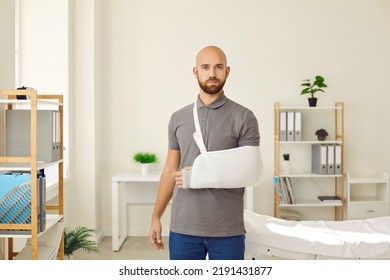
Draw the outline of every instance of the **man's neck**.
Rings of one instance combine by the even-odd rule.
[[[223,90],[222,89],[219,93],[213,94],[208,94],[202,91],[200,92],[199,97],[203,104],[207,106],[208,105],[212,103],[216,100],[223,94]]]

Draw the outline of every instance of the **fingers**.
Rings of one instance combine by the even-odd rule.
[[[178,188],[182,188],[183,184],[183,175],[182,171],[177,171],[175,174],[175,181],[176,185]]]
[[[152,222],[151,227],[149,233],[149,240],[152,246],[156,249],[164,249],[164,244],[162,241],[162,237],[161,235],[162,229],[160,221],[157,219],[152,219]]]
[[[151,243],[154,248],[158,250],[160,249],[164,249],[164,243],[163,243],[161,235],[156,233],[153,233],[149,238]]]
[[[183,186],[183,173],[180,169],[179,171],[175,172],[175,179],[176,185],[178,188],[182,188]],[[193,167],[190,166],[186,166],[185,168],[184,166],[184,169],[189,170]]]

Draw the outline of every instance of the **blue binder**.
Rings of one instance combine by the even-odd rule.
[[[23,224],[31,224],[31,175],[28,173],[7,173],[5,174],[0,174],[0,223]],[[45,196],[45,182],[44,173],[38,175],[38,230],[39,232],[45,229],[46,222],[45,211],[46,213]]]

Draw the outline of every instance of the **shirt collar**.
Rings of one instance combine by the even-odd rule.
[[[216,109],[222,106],[227,102],[228,98],[226,97],[224,93],[222,93],[217,99],[210,104],[208,105],[204,105],[202,101],[200,99],[198,94],[197,110],[198,109],[200,109],[204,107],[212,109]]]

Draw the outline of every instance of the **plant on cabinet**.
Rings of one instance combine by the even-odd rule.
[[[153,153],[148,153],[138,152],[133,155],[133,159],[137,164],[141,164],[142,175],[143,174],[147,174],[149,169],[149,167],[150,165],[158,162],[158,159],[157,154]]]
[[[320,128],[322,129],[318,129],[315,133],[315,134],[317,137],[319,141],[324,141],[328,135],[328,132],[324,129]]]
[[[317,102],[317,98],[313,95],[318,92],[326,92],[321,88],[325,88],[328,86],[325,84],[325,80],[322,76],[318,75],[316,75],[314,80],[315,81],[311,82],[311,79],[305,79],[301,85],[303,87],[304,87],[301,92],[300,95],[306,94],[310,94],[310,97],[308,98],[309,106],[312,107],[316,107]]]

